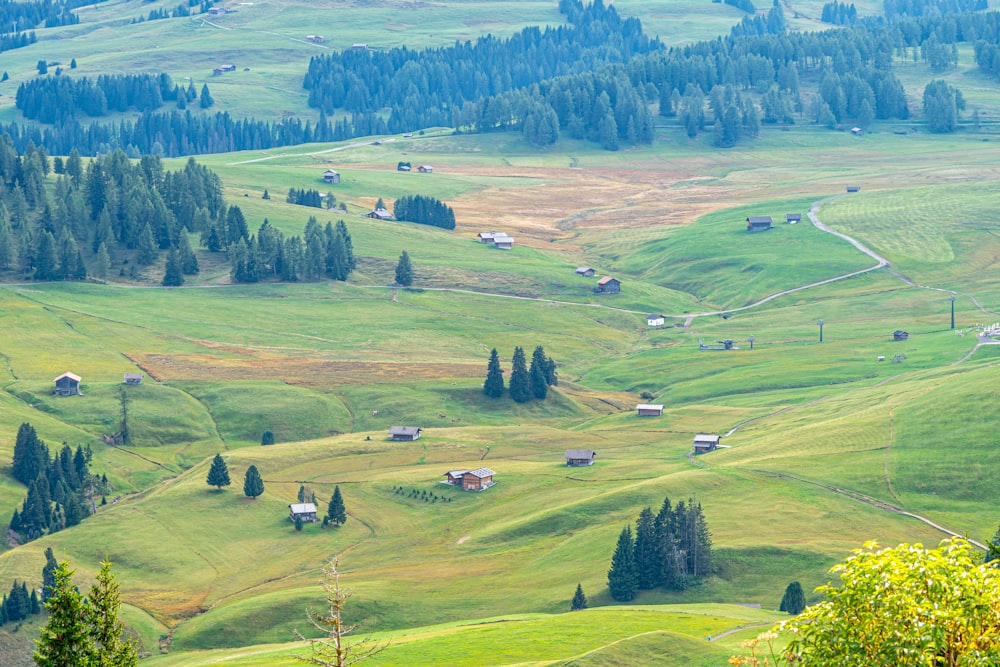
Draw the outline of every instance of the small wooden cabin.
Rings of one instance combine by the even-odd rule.
[[[593,465],[596,454],[595,450],[579,449],[570,449],[565,452],[566,465],[573,467],[588,466]]]
[[[365,217],[378,220],[391,220],[393,217],[392,213],[386,209],[382,208],[378,208],[380,209],[375,209],[364,215]]]
[[[416,170],[421,173],[433,173],[433,166],[429,165],[419,165]]]
[[[855,193],[860,191],[861,187],[858,185],[848,185],[845,190],[849,193]]]
[[[616,294],[620,293],[621,289],[620,281],[614,278],[605,276],[600,279],[597,284],[597,292],[605,294]]]
[[[901,330],[897,330],[893,332],[893,341],[904,341],[908,340],[908,336],[909,336],[908,332]]]
[[[714,451],[718,448],[721,436],[709,434],[697,434],[694,438],[693,446],[695,454],[705,453],[710,451]]]
[[[480,242],[489,244],[493,243],[495,238],[499,236],[507,236],[502,232],[489,231],[491,232],[480,232],[477,234],[477,238]]]
[[[652,327],[661,326],[665,323],[665,316],[662,314],[648,314],[647,317],[647,325]]]
[[[332,184],[339,184],[341,179],[340,174],[336,171],[332,169],[327,169],[323,175],[323,179],[325,183]]]
[[[123,377],[123,383],[131,385],[136,385],[141,384],[143,377],[143,373],[125,373]]]
[[[583,277],[594,277],[595,273],[595,269],[588,267],[580,267],[575,270],[576,275]]]
[[[747,226],[747,231],[754,232],[764,231],[772,228],[773,221],[772,216],[749,216],[746,218]]]
[[[463,477],[468,471],[464,469],[453,470],[446,473],[444,483],[451,485],[461,485]]]
[[[494,237],[492,241],[494,246],[499,249],[508,250],[512,249],[514,242],[514,238],[506,235],[499,235]]]
[[[787,213],[785,215],[786,223],[792,224],[796,223],[801,222],[802,218],[802,213]]]
[[[478,491],[484,490],[495,484],[493,477],[496,473],[492,470],[488,468],[481,468],[474,470],[465,472],[462,477],[462,486],[463,490]]]
[[[81,377],[69,372],[67,372],[54,379],[55,388],[53,393],[60,396],[81,395],[80,389]]]
[[[638,404],[636,408],[638,416],[662,416],[664,407],[662,404]]]
[[[312,503],[288,504],[290,512],[288,517],[294,522],[298,516],[304,522],[310,523],[318,521],[317,514],[317,507]]]
[[[396,441],[414,441],[420,438],[423,430],[419,427],[411,426],[394,426],[389,429],[389,439]]]

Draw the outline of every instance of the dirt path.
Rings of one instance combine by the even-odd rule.
[[[713,642],[723,639],[735,633],[750,629],[759,628],[770,627],[777,624],[770,622],[763,622],[761,623],[757,623],[739,626],[730,629],[715,635],[711,635],[708,641]]]

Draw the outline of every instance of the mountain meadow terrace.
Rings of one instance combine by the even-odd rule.
[[[47,546],[72,563],[82,590],[108,555],[122,588],[123,614],[152,666],[293,665],[311,635],[305,611],[322,608],[321,566],[337,553],[344,584],[354,590],[345,615],[388,646],[371,665],[721,665],[757,632],[789,616],[776,611],[787,583],[800,580],[810,603],[832,567],[865,541],[936,543],[951,533],[985,542],[997,527],[996,385],[1000,347],[978,342],[982,327],[1000,320],[998,185],[1000,137],[989,123],[946,136],[919,132],[913,123],[882,122],[862,138],[801,122],[723,151],[711,148],[709,135],[687,140],[672,119],[659,119],[654,144],[611,153],[568,137],[542,152],[514,133],[459,135],[447,128],[269,150],[195,156],[223,179],[225,200],[241,208],[253,233],[265,219],[287,235],[301,234],[308,218],[347,222],[358,266],[346,282],[233,284],[225,254],[196,250],[202,270],[181,288],[160,288],[164,259],[135,277],[77,283],[4,282],[0,290],[0,518],[20,508],[26,490],[8,474],[17,428],[29,421],[49,446],[92,447],[91,471],[109,477],[108,504],[78,525],[16,547],[0,543],[0,590],[39,578]],[[0,122],[20,121],[11,97],[40,59],[78,60],[81,73],[168,71],[176,81],[208,82],[221,110],[263,118],[314,117],[300,79],[311,54],[352,44],[435,46],[564,20],[552,2],[339,3],[256,2],[226,16],[127,23],[130,19],[177,3],[112,1],[80,9],[82,24],[38,31],[39,43],[2,54],[10,80],[0,84]],[[664,499],[699,501],[712,534],[716,572],[685,591],[644,590],[632,605],[618,605],[607,591],[607,573],[616,537],[647,505],[657,509]],[[725,3],[622,1],[616,7],[671,44],[724,34],[743,14]],[[507,379],[514,348],[540,346],[558,364],[558,382],[545,400],[519,404],[481,392],[491,349],[497,348]],[[455,230],[364,218],[377,202],[417,193],[442,199],[455,210]],[[349,519],[341,528],[294,527],[287,515],[301,484],[315,492],[322,510],[338,485]],[[974,69],[970,48],[948,77],[988,119],[1000,113],[1000,88]],[[144,372],[143,384],[129,387],[132,444],[112,447],[102,437],[118,431],[122,374]],[[0,664],[29,653],[38,623],[0,627]],[[441,483],[447,470],[495,469],[496,486],[473,494]],[[286,204],[292,187],[332,192],[347,213]],[[899,68],[914,110],[931,73],[925,63]],[[219,492],[204,482],[214,454],[225,457],[234,485]],[[82,396],[54,397],[51,380],[67,370],[82,376]],[[889,260],[888,268],[807,219],[812,206],[821,221]],[[259,468],[266,490],[256,500],[242,496],[240,483],[249,465]],[[404,249],[415,265],[412,287],[393,287],[395,262]],[[476,233],[505,230],[517,240],[509,253],[476,241]],[[696,433],[722,433],[724,449],[693,457]],[[791,25],[816,30],[822,2],[806,2]],[[564,451],[595,449],[594,466],[566,468]],[[405,424],[424,428],[415,442],[390,442],[388,428]],[[622,280],[622,294],[596,295],[592,288],[603,274]],[[756,235],[745,230],[750,215],[774,215],[774,229]],[[433,174],[396,172],[399,161],[434,165]],[[212,66],[232,60],[240,69],[230,77],[209,78]],[[637,417],[635,405],[664,403],[663,417]],[[568,614],[577,582],[591,608]],[[738,350],[699,350],[728,338]],[[317,30],[328,36],[325,47],[303,39]],[[321,180],[330,167],[342,175],[336,186]],[[646,326],[652,312],[667,316],[663,327]],[[263,431],[273,431],[277,444],[261,447]],[[583,265],[597,269],[594,279],[574,274]],[[163,160],[168,169],[182,169],[186,159]]]

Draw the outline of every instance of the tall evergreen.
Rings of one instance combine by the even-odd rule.
[[[589,606],[581,584],[578,584],[577,588],[571,602],[571,611],[583,610]]]
[[[632,534],[630,526],[626,526],[621,532],[611,563],[611,567],[608,573],[608,585],[611,596],[616,601],[625,602],[633,600],[638,595],[638,575],[636,567]]]
[[[483,392],[486,396],[493,398],[498,398],[502,396],[504,391],[504,387],[503,372],[501,368],[497,350],[493,347],[489,360],[486,379],[484,383]]]
[[[185,281],[181,268],[181,263],[179,255],[176,249],[171,247],[167,255],[165,267],[165,273],[161,284],[166,287],[177,287],[183,285]]]
[[[87,597],[87,610],[90,623],[90,634],[95,648],[94,665],[102,667],[135,667],[138,663],[138,647],[134,640],[126,636],[124,623],[119,619],[120,601],[120,586],[111,570],[111,562],[105,557],[95,583],[91,587]]]
[[[780,604],[779,610],[794,615],[800,614],[806,607],[805,595],[801,585],[798,581],[793,581],[787,586]]]
[[[546,398],[548,390],[548,384],[546,371],[547,361],[542,346],[537,346],[534,350],[529,370],[532,393],[534,398],[541,400]]]
[[[402,286],[408,286],[412,285],[413,279],[413,268],[408,253],[404,250],[401,254],[396,267],[395,274],[395,282]]]
[[[530,401],[533,395],[532,390],[531,379],[527,369],[524,351],[521,347],[516,347],[514,352],[509,383],[509,393],[511,397],[515,402],[522,403]]]
[[[35,430],[29,423],[25,422],[19,428],[16,438],[13,453],[12,476],[23,484],[29,485],[47,468],[49,461],[49,455],[48,450],[44,443],[39,439]]]
[[[335,489],[328,506],[327,517],[328,521],[338,527],[346,523],[347,517],[345,505],[338,484]]]
[[[200,269],[197,258],[191,247],[187,234],[182,231],[179,236],[178,243],[178,249],[180,260],[181,273],[184,275],[194,275],[199,273]]]
[[[653,515],[650,508],[646,507],[642,510],[636,523],[635,540],[635,562],[637,573],[637,585],[640,590],[648,590],[657,586],[660,574],[660,565],[658,555],[656,534]]]
[[[244,485],[243,487],[245,496],[255,499],[264,492],[264,484],[256,465],[251,465],[247,470],[245,474]]]
[[[89,667],[95,664],[96,650],[90,627],[88,607],[72,581],[73,570],[71,570],[68,562],[62,561],[54,572],[55,585],[49,598],[44,605],[49,614],[48,622],[41,630],[33,657],[36,665],[40,667],[63,667],[72,666]]]
[[[227,465],[224,459],[217,453],[214,458],[207,476],[206,484],[216,486],[217,490],[221,490],[222,486],[229,486],[231,483]]]

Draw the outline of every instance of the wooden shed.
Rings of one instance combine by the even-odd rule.
[[[141,384],[143,377],[143,373],[125,373],[123,376],[123,383],[131,385],[136,385]]]
[[[785,216],[786,223],[792,224],[796,223],[801,222],[802,218],[802,213],[786,213]]]
[[[638,416],[662,416],[664,407],[662,404],[638,404],[636,408]]]
[[[67,372],[54,379],[55,388],[53,393],[60,396],[81,395],[80,389],[81,377],[69,372]]]
[[[566,465],[574,467],[587,466],[593,465],[596,454],[595,450],[583,449],[568,449],[565,453]]]
[[[693,446],[695,454],[703,453],[716,450],[718,447],[722,436],[709,434],[697,434],[694,438]]]
[[[583,277],[594,277],[595,273],[595,269],[588,267],[580,267],[575,270],[576,275]]]
[[[372,210],[364,216],[368,218],[380,220],[391,220],[393,217],[392,213],[386,209],[382,208]]]
[[[746,219],[748,231],[753,232],[764,231],[772,228],[773,221],[772,216],[748,216]]]
[[[327,169],[323,175],[323,179],[325,183],[332,184],[339,184],[341,179],[340,174],[336,171],[332,169]]]
[[[318,521],[317,514],[317,509],[314,503],[299,503],[288,505],[290,511],[289,516],[290,520],[295,521],[298,516],[302,521],[310,523]]]
[[[614,278],[605,276],[598,280],[596,291],[599,293],[608,294],[616,294],[620,293],[621,289],[620,281]]]
[[[493,477],[496,473],[492,470],[488,468],[481,468],[474,470],[465,472],[462,477],[462,486],[463,490],[480,491],[484,490],[495,484]]]
[[[411,426],[394,426],[389,429],[389,439],[396,441],[414,441],[420,438],[423,430],[419,427]]]
[[[893,332],[893,341],[904,341],[908,340],[908,336],[909,336],[908,332],[901,330],[897,330]]]
[[[848,185],[845,190],[849,193],[855,193],[860,191],[861,187],[858,185]]]
[[[444,483],[451,485],[462,485],[463,476],[469,471],[464,469],[459,469],[457,470],[448,471],[445,475]]]
[[[493,238],[493,245],[497,248],[505,250],[509,250],[513,248],[514,242],[514,238],[506,235],[498,235]]]
[[[648,314],[647,317],[647,325],[652,327],[661,326],[665,323],[665,316],[662,314]]]

